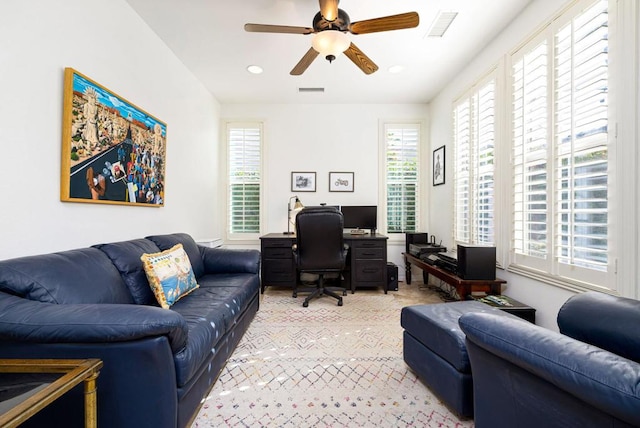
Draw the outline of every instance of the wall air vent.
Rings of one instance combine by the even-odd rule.
[[[453,21],[456,17],[458,13],[451,11],[440,11],[432,23],[426,35],[428,37],[443,37],[443,36]]]
[[[318,87],[302,87],[298,88],[298,90],[299,93],[324,93],[325,89],[326,88]]]

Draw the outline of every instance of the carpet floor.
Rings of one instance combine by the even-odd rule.
[[[400,325],[400,311],[403,306],[442,302],[437,292],[425,287],[400,283],[399,291],[391,291],[386,295],[380,290],[359,290],[344,297],[344,306],[338,307],[335,299],[327,296],[312,300],[308,308],[301,307],[305,294],[300,292],[297,299],[291,298],[291,290],[268,288],[261,297],[260,309],[197,415],[192,427],[441,427],[473,428],[473,421],[460,419],[443,405],[404,363],[402,353],[402,329]]]

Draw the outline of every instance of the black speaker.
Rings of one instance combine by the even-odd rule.
[[[496,280],[496,248],[487,246],[472,246],[459,244],[457,247],[457,263],[458,261],[457,275],[463,279],[472,280]]]
[[[410,252],[410,245],[413,244],[427,244],[428,242],[428,233],[407,233],[405,234],[406,246],[406,253],[409,254]]]
[[[398,267],[394,263],[388,262],[387,265],[387,290],[394,291],[398,291]]]

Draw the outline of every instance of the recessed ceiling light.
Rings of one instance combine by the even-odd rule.
[[[388,69],[389,73],[395,74],[400,73],[405,70],[404,66],[400,65],[394,65],[396,66],[392,66]]]
[[[247,71],[250,73],[255,74],[261,74],[263,71],[262,67],[255,65],[251,65],[247,67]]]

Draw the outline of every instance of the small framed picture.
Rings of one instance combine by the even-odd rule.
[[[316,192],[316,172],[291,172],[291,191],[296,192]]]
[[[445,146],[441,146],[441,147],[433,151],[433,186],[441,185],[445,183]]]
[[[354,172],[329,172],[329,192],[354,192]]]

